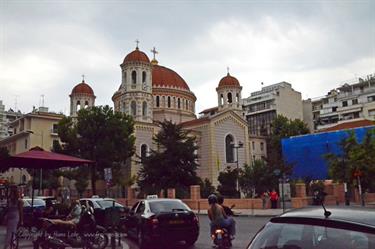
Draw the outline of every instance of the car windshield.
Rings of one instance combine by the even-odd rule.
[[[151,212],[156,213],[166,212],[181,211],[190,210],[188,206],[181,202],[177,201],[153,201],[149,203],[151,211]]]
[[[268,223],[264,228],[254,239],[248,249],[326,249],[347,249],[370,249],[375,248],[375,235],[362,232],[312,225],[292,224],[272,223]]]
[[[40,199],[34,199],[33,204],[35,206],[43,206],[47,205],[44,203],[46,202]],[[32,200],[30,199],[28,200],[24,200],[24,206],[31,206]]]
[[[100,206],[101,208],[105,209],[111,207],[113,207],[113,201],[109,200],[100,200],[102,201],[97,201],[97,202]],[[123,207],[122,205],[116,202],[115,203],[115,207]]]

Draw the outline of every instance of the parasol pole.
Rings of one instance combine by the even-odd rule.
[[[32,212],[33,214],[33,209],[34,205],[33,207],[34,201],[34,191],[35,177],[35,169],[33,169],[33,173],[32,186],[32,192],[31,207]]]

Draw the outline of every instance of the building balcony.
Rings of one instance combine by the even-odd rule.
[[[261,113],[272,111],[276,110],[276,104],[271,104],[273,105],[269,105],[269,106],[262,109],[254,110],[256,111],[251,111],[247,110],[245,115],[249,116],[250,115],[255,115]]]
[[[362,111],[363,105],[364,104],[361,103],[357,104],[343,107],[339,107],[337,108],[337,112],[344,113],[357,112]]]

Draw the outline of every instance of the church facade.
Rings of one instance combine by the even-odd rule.
[[[197,138],[199,167],[197,173],[203,180],[207,178],[217,187],[219,172],[229,167],[233,169],[250,163],[250,144],[247,124],[245,120],[242,108],[241,93],[242,88],[238,80],[229,73],[220,80],[216,90],[218,98],[218,106],[202,111],[198,119],[195,113],[195,104],[197,99],[186,82],[180,75],[170,68],[160,65],[155,58],[155,49],[153,50],[154,58],[150,61],[149,57],[142,51],[137,46],[135,50],[126,55],[121,65],[121,83],[117,91],[113,95],[114,110],[131,115],[135,121],[134,134],[136,138],[135,145],[135,154],[130,161],[128,176],[132,177],[137,176],[138,172],[142,165],[140,159],[148,154],[151,149],[156,149],[153,143],[153,136],[159,132],[158,121],[169,120],[182,125],[184,129],[188,129]],[[71,115],[75,116],[78,105],[93,106],[95,98],[92,89],[82,81],[79,87],[85,91],[72,91],[71,98]],[[132,188],[137,188],[135,183]]]

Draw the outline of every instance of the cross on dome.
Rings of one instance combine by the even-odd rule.
[[[135,40],[136,44],[136,49],[139,49],[138,44],[139,46],[140,41],[137,39]]]
[[[155,55],[159,53],[154,46],[153,49],[151,51],[153,54],[153,59],[156,60],[155,56],[157,56]]]
[[[82,76],[82,82],[85,82],[85,75],[84,74],[80,75]]]
[[[230,69],[227,65],[227,75],[229,75],[229,71]]]

